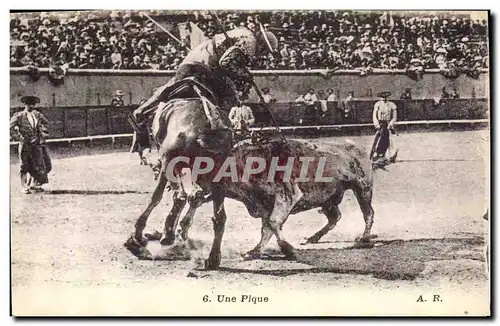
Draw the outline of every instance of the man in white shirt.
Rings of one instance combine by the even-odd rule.
[[[354,123],[354,105],[353,103],[355,99],[354,98],[354,91],[349,91],[348,96],[344,99],[342,104],[343,110],[343,121],[346,122],[350,123]]]
[[[333,89],[331,88],[330,87],[327,91],[327,94],[328,96],[326,101],[329,102],[336,102],[337,100],[337,98],[335,94]]]
[[[382,92],[377,94],[382,99],[375,103],[373,113],[373,123],[377,131],[375,139],[374,146],[372,153],[376,153],[375,160],[385,160],[385,154],[389,148],[390,154],[390,161],[394,163],[398,150],[394,151],[394,142],[390,138],[390,134],[395,134],[394,125],[397,119],[397,108],[394,102],[388,100],[388,98],[391,94],[391,92]]]
[[[122,56],[118,47],[115,47],[114,52],[111,56],[111,61],[115,69],[119,69],[122,65]]]
[[[315,93],[314,89],[311,88],[304,96],[304,102],[306,106],[305,115],[305,120],[309,120],[310,124],[315,124],[317,119],[317,107],[318,99]]]
[[[230,120],[234,129],[239,130],[248,131],[248,129],[255,121],[253,113],[249,106],[243,104],[243,102],[239,102],[239,105],[231,108],[229,115]]]

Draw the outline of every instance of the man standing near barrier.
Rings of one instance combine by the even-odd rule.
[[[311,88],[304,96],[304,100],[306,107],[304,117],[306,120],[308,125],[313,125],[317,124],[318,113],[318,109],[317,107],[319,103],[318,97],[316,96],[315,91],[315,90]]]
[[[28,195],[32,191],[44,191],[41,187],[43,184],[48,183],[48,174],[52,168],[51,161],[46,148],[45,142],[45,138],[48,134],[48,120],[38,111],[34,109],[35,105],[41,101],[37,96],[23,96],[20,101],[25,104],[25,109],[13,115],[10,121],[10,129],[11,135],[14,140],[19,141],[19,153],[21,165],[20,170],[21,183],[23,188],[21,192]]]
[[[237,106],[232,107],[229,116],[233,129],[233,140],[237,143],[240,139],[244,139],[250,132],[249,127],[254,124],[255,120],[253,113],[250,107],[246,105],[241,101]]]
[[[110,105],[112,106],[110,107],[121,107],[125,106],[123,99],[124,94],[122,90],[117,90],[115,94],[115,96],[112,100]]]
[[[250,107],[240,102],[238,106],[232,107],[229,114],[229,118],[231,122],[234,129],[245,131],[249,131],[249,127],[255,122],[255,119],[252,111]]]
[[[390,156],[389,160],[391,163],[395,162],[398,150],[394,150],[394,140],[389,138],[391,134],[396,135],[394,125],[397,119],[397,108],[394,102],[388,100],[388,98],[391,94],[391,92],[382,92],[377,95],[382,99],[375,103],[373,113],[373,123],[377,131],[371,153],[371,157],[378,164],[388,163],[385,154],[389,148]]]

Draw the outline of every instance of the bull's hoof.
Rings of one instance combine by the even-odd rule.
[[[313,237],[311,237],[304,239],[303,240],[300,244],[300,245],[315,244],[319,242],[320,238],[312,236]]]
[[[368,235],[363,235],[356,238],[356,242],[371,242],[369,241],[378,237],[378,236],[374,234],[366,234]]]
[[[286,259],[291,260],[295,260],[297,259],[296,255],[295,250],[291,244],[290,244],[286,241],[278,241],[278,243],[283,254],[284,254]]]
[[[147,233],[144,234],[145,238],[150,241],[157,241],[161,240],[162,236],[162,233],[158,231],[155,231],[155,232],[151,234]]]
[[[391,163],[395,163],[397,159],[398,151],[396,151],[394,155],[391,157],[390,156],[389,162]]]
[[[173,245],[175,241],[175,233],[173,232],[167,232],[164,238],[160,240],[160,244],[163,246],[166,246]]]
[[[219,268],[221,260],[221,253],[219,252],[214,252],[212,251],[209,256],[208,259],[205,260],[204,265],[205,270],[214,270]]]
[[[359,241],[361,242],[357,242],[351,247],[354,249],[370,249],[374,247],[375,245],[375,243],[370,241]]]
[[[126,243],[132,243],[132,242],[139,246],[143,247],[147,245],[148,240],[142,237],[140,238],[132,234],[129,239],[128,239]]]
[[[210,259],[206,259],[204,263],[204,270],[214,270],[218,269],[219,265],[219,262],[216,262]]]
[[[242,253],[242,258],[246,261],[252,260],[256,260],[265,258],[262,254],[262,253],[255,251],[248,251],[247,253],[243,254]]]

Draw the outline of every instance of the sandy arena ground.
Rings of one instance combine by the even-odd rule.
[[[388,166],[387,171],[376,171],[374,200],[375,218],[373,233],[378,235],[374,249],[352,249],[353,239],[362,233],[365,224],[353,194],[348,191],[340,207],[343,216],[337,227],[318,244],[301,246],[300,241],[321,228],[327,219],[315,210],[291,216],[284,228],[285,236],[298,250],[298,261],[271,260],[243,261],[240,255],[255,246],[260,237],[260,221],[250,217],[242,203],[226,199],[227,224],[224,236],[222,270],[206,272],[199,269],[200,262],[208,256],[212,240],[211,203],[200,208],[190,232],[197,247],[189,252],[191,260],[151,261],[139,260],[122,246],[133,230],[134,221],[145,207],[155,186],[150,169],[140,166],[136,155],[124,152],[63,158],[53,155],[53,171],[45,192],[28,196],[19,193],[18,165],[13,161],[11,175],[12,267],[13,311],[14,315],[87,315],[200,315],[209,314],[232,315],[406,315],[410,314],[489,315],[489,288],[484,247],[488,240],[488,223],[482,219],[487,206],[486,169],[489,138],[488,131],[476,131],[402,134],[398,139],[401,149],[398,163]],[[161,230],[171,202],[171,193],[166,193],[164,200],[151,215],[146,232]],[[268,296],[269,303],[241,303],[241,295]],[[236,303],[217,303],[217,294],[238,297]],[[359,144],[369,147],[373,137],[349,137]],[[272,254],[278,249],[274,238],[267,249]],[[324,138],[316,141],[327,142],[334,138]],[[421,294],[426,302],[416,302]],[[151,250],[162,250],[152,244]]]

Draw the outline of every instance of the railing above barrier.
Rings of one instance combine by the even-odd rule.
[[[142,76],[150,76],[154,75],[165,76],[173,76],[176,72],[173,70],[156,70],[152,69],[146,70],[109,69],[70,69],[67,70],[67,74],[72,75],[119,75]],[[311,69],[309,70],[252,70],[251,73],[256,76],[277,75],[323,75],[327,74],[334,75],[359,75],[361,70],[340,70],[318,69]],[[393,70],[385,69],[374,69],[369,73],[372,75],[383,74],[381,75],[392,74],[406,74],[406,70],[398,69]],[[28,67],[10,67],[10,74],[25,74],[29,72]],[[440,69],[427,69],[426,73],[440,73]],[[44,74],[48,73],[49,68],[38,68],[39,72]],[[479,73],[488,73],[489,69],[479,69]]]

